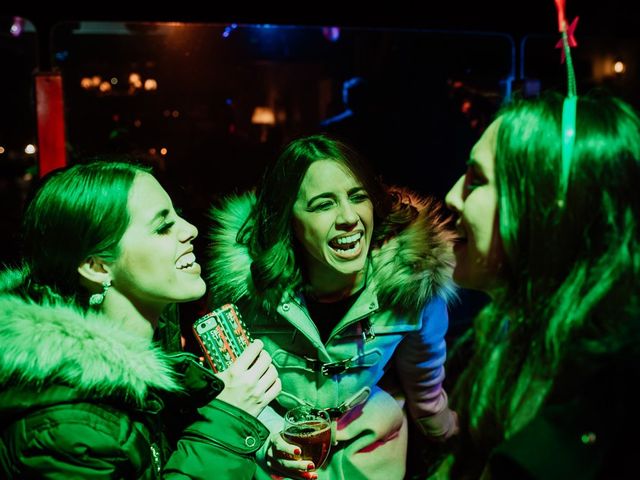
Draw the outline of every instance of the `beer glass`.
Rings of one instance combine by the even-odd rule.
[[[321,467],[328,455],[331,443],[331,424],[329,416],[326,411],[306,406],[300,406],[287,411],[284,418],[285,423],[282,435],[287,442],[299,446],[302,452],[302,459],[312,461],[317,469]]]

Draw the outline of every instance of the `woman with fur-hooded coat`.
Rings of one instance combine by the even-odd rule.
[[[0,470],[3,478],[181,478],[188,473],[190,478],[219,478],[250,478],[255,465],[251,455],[266,438],[267,432],[259,422],[226,402],[214,400],[224,386],[219,379],[200,366],[195,356],[184,352],[166,353],[151,341],[132,337],[118,325],[97,314],[87,314],[54,295],[44,297],[38,302],[10,293],[25,280],[20,270],[9,270],[0,274],[0,427],[3,431],[0,446]],[[176,438],[186,426],[179,450],[171,456]],[[168,422],[176,423],[170,429]]]
[[[0,478],[89,478],[93,479],[174,478],[250,479],[255,469],[254,455],[268,436],[268,431],[255,416],[263,409],[253,392],[269,400],[277,395],[279,380],[273,389],[259,388],[271,380],[261,370],[278,375],[258,343],[248,348],[235,365],[251,384],[223,381],[199,365],[197,357],[180,351],[178,323],[162,318],[173,303],[199,299],[206,289],[191,244],[197,233],[195,227],[176,214],[167,193],[146,169],[127,164],[107,161],[74,166],[49,178],[30,204],[24,218],[24,268],[0,272]],[[243,371],[242,365],[254,362],[252,367]]]
[[[291,142],[265,177],[257,197],[252,194],[229,198],[221,207],[212,209],[214,224],[211,235],[210,291],[213,305],[229,302],[237,303],[253,335],[264,341],[282,380],[282,394],[259,416],[272,432],[271,439],[259,453],[259,479],[275,472],[315,479],[315,472],[299,472],[309,465],[286,460],[294,451],[279,438],[285,410],[302,404],[329,410],[333,420],[333,446],[325,464],[317,471],[321,479],[399,479],[404,477],[407,447],[407,418],[404,406],[426,437],[442,441],[457,432],[457,417],[447,406],[447,396],[442,387],[446,349],[444,337],[448,324],[446,302],[453,294],[450,277],[453,262],[449,235],[444,228],[434,204],[398,190],[391,192],[382,190],[360,158],[343,143],[324,136],[311,136]],[[331,280],[329,290],[321,291],[322,281],[314,281],[313,264],[322,263]],[[333,284],[347,287],[340,293]],[[303,212],[295,211],[302,200]]]

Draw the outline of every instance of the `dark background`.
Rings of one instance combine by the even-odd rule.
[[[23,153],[26,143],[37,144],[33,74],[53,70],[62,73],[69,162],[100,154],[127,154],[152,165],[186,217],[202,232],[195,245],[201,262],[206,253],[207,207],[223,196],[250,188],[284,143],[297,136],[323,130],[319,123],[342,112],[341,83],[356,75],[368,80],[366,120],[350,133],[388,183],[401,184],[441,199],[463,169],[468,151],[503,100],[509,75],[512,89],[528,96],[544,88],[565,88],[566,73],[555,44],[559,38],[554,1],[383,2],[366,6],[343,2],[299,2],[289,7],[268,2],[210,2],[205,6],[186,1],[159,7],[158,3],[122,2],[73,6],[4,2],[0,7],[0,146],[6,150],[0,157],[0,264],[16,264],[20,256],[20,222],[26,200],[38,184],[37,156]],[[574,54],[579,93],[594,87],[607,88],[639,107],[640,24],[633,1],[588,2],[567,0],[567,19],[580,15],[576,36],[579,45]],[[485,299],[481,294],[461,290],[461,302],[452,307],[449,341],[459,337]],[[128,93],[125,78],[132,70],[158,81],[158,91]],[[265,104],[284,114],[273,126],[254,125],[250,120],[253,107]],[[82,78],[119,79],[108,94],[80,88]],[[6,33],[15,15],[30,19],[36,29],[17,38]],[[203,301],[181,306],[185,330],[205,308]],[[624,75],[603,74],[608,61],[619,58],[628,64]],[[340,40],[332,43],[322,34],[321,27],[342,26]],[[164,31],[159,22],[183,22],[173,27],[180,35]],[[104,22],[80,34],[81,21]],[[232,23],[241,24],[226,38],[221,35]],[[164,146],[169,152],[164,156],[157,153]]]
[[[553,0],[522,2],[389,2],[376,6],[349,5],[347,12],[343,2],[304,3],[289,7],[283,5],[216,2],[197,7],[185,2],[167,7],[119,2],[76,7],[4,3],[0,9],[0,53],[4,74],[0,76],[0,143],[9,153],[0,154],[0,204],[2,208],[0,262],[14,264],[19,260],[19,224],[26,199],[37,185],[37,156],[20,153],[25,143],[36,143],[33,75],[39,71],[58,70],[63,76],[69,162],[100,154],[128,154],[153,165],[187,218],[206,232],[208,206],[229,193],[243,191],[256,183],[265,165],[273,159],[283,144],[299,135],[321,131],[320,122],[342,111],[341,83],[355,75],[368,79],[367,120],[358,127],[366,140],[352,137],[389,183],[400,184],[441,199],[463,169],[468,151],[505,97],[505,79],[512,75],[511,89],[534,95],[540,88],[564,88],[566,73],[554,46],[559,37]],[[574,52],[579,92],[595,86],[609,88],[638,107],[639,23],[630,2],[616,0],[605,2],[568,1],[567,18],[581,16],[576,33],[579,46]],[[128,94],[123,79],[132,70],[159,81],[157,92]],[[462,291],[464,302],[454,310],[453,332],[464,327],[482,299]],[[250,123],[252,107],[268,103],[284,115],[274,126],[264,127]],[[622,76],[602,76],[594,66],[607,54],[627,60],[628,71]],[[95,75],[121,80],[108,95],[79,88],[81,79]],[[16,14],[32,21],[36,31],[14,39],[6,35],[6,26]],[[340,40],[331,43],[322,33],[321,26],[342,26]],[[163,31],[158,22],[183,22],[179,37]],[[92,20],[122,28],[95,28],[80,34],[82,22]],[[207,240],[202,233],[196,247],[203,257]],[[232,23],[241,24],[224,40],[221,33]],[[165,157],[158,153],[161,147],[169,149]]]

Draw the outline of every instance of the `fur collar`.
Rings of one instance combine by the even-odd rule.
[[[124,331],[114,322],[99,314],[86,313],[53,295],[46,296],[41,303],[10,293],[24,281],[25,272],[20,270],[8,270],[0,273],[0,387],[12,386],[32,388],[44,388],[53,382],[60,382],[74,388],[79,396],[122,396],[138,405],[142,405],[150,388],[170,391],[180,389],[174,379],[170,363],[166,355],[150,340],[134,337]]]
[[[390,239],[381,247],[371,251],[373,278],[376,285],[379,302],[388,308],[403,312],[410,312],[421,306],[433,296],[439,296],[450,301],[455,295],[451,275],[454,263],[452,248],[452,234],[447,230],[439,217],[435,202],[421,198],[410,192],[399,190],[403,198],[419,209],[419,215],[414,222],[396,236]],[[251,259],[247,247],[236,242],[236,236],[249,214],[256,200],[254,193],[246,193],[240,196],[232,196],[226,199],[220,208],[212,208],[210,214],[214,223],[209,235],[210,241],[209,282],[211,298],[234,302],[244,297],[255,295],[250,272]]]

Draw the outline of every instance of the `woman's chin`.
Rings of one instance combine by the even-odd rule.
[[[355,275],[363,271],[365,265],[365,261],[360,259],[356,259],[346,262],[342,262],[333,265],[334,269],[338,275],[343,276],[348,276]]]

